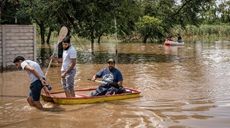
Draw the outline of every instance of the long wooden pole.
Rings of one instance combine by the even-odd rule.
[[[68,33],[68,29],[64,26],[63,26],[60,31],[58,36],[58,40],[56,44],[57,44],[57,46],[55,46],[54,50],[52,55],[54,55],[58,45],[62,40],[66,37]],[[52,60],[51,58],[47,69],[45,75],[45,79],[48,73],[48,71],[51,65],[52,61]]]

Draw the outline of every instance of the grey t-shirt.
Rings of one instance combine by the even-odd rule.
[[[37,78],[34,74],[27,70],[25,70],[25,67],[28,65],[33,68],[38,72],[40,76],[44,78],[44,74],[39,65],[39,64],[33,61],[29,60],[26,60],[22,62],[21,65],[22,69],[26,71],[29,75],[31,83],[32,83],[40,78]]]
[[[67,71],[69,67],[70,67],[72,62],[71,63],[71,59],[75,59],[77,55],[77,53],[74,47],[72,46],[70,46],[67,50],[63,50],[63,53],[62,60],[63,58],[61,71],[63,72]],[[75,67],[72,69],[76,69],[76,65]]]

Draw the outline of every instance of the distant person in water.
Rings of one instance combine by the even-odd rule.
[[[172,41],[172,36],[168,36],[166,39],[166,41]]]
[[[182,38],[181,38],[180,34],[177,34],[177,40],[180,44],[182,42]]]

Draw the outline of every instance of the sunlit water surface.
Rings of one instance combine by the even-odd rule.
[[[116,59],[116,66],[123,74],[124,82],[124,86],[134,88],[141,91],[141,97],[137,98],[103,103],[72,105],[57,105],[40,100],[45,107],[52,107],[57,106],[65,109],[65,111],[57,112],[43,112],[29,106],[26,100],[26,97],[29,91],[29,79],[27,74],[23,71],[5,71],[0,74],[0,127],[19,128],[25,128],[29,127],[40,128],[90,128],[94,127],[101,128],[150,128],[154,127],[163,128],[204,127],[214,128],[219,127],[224,128],[230,127],[230,85],[229,81],[230,73],[230,42],[224,41],[220,41],[204,43],[198,41],[194,42],[189,42],[184,46],[176,46],[170,47],[157,44],[143,44],[139,43],[129,44],[118,44],[118,56],[114,55],[115,48],[115,44],[109,43],[99,45],[95,43],[95,56],[90,55],[90,44],[83,47],[79,45],[74,45],[78,51],[77,73],[75,79],[75,89],[96,87],[100,85],[99,83],[94,83],[87,80],[89,78],[102,68],[107,66],[106,62],[108,58],[112,57]],[[44,73],[48,71],[47,80],[53,88],[53,91],[62,90],[60,82],[60,64],[53,63],[51,68],[47,71],[47,65],[50,59],[45,59],[46,64],[43,68]]]

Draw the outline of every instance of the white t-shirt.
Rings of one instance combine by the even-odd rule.
[[[22,62],[21,65],[22,69],[26,71],[29,75],[31,83],[32,83],[40,78],[37,78],[34,74],[27,70],[25,70],[25,67],[28,65],[33,68],[38,72],[40,76],[44,78],[44,74],[39,65],[39,64],[33,61],[29,60],[26,60]]]
[[[61,71],[64,72],[68,70],[68,69],[71,65],[71,59],[76,59],[77,55],[77,53],[74,47],[72,46],[70,46],[67,50],[63,50],[62,60],[63,58],[62,62],[62,66]],[[75,67],[72,69],[76,69],[76,65]]]

